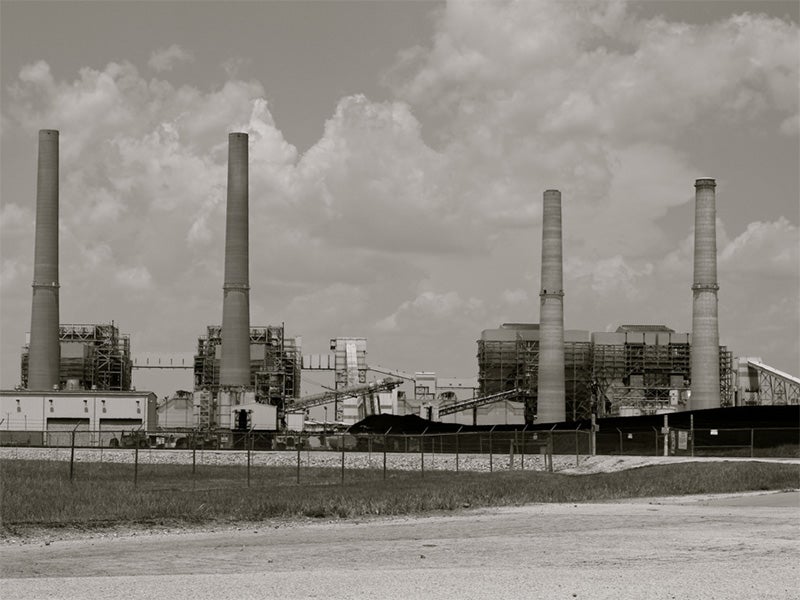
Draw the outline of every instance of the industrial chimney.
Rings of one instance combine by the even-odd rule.
[[[250,386],[250,348],[249,281],[248,224],[248,135],[244,133],[229,133],[226,228],[223,314],[221,335],[222,349],[220,371],[220,385],[232,387]]]
[[[693,297],[692,342],[691,347],[691,391],[690,406],[691,410],[714,408],[718,408],[720,403],[719,344],[718,317],[718,296],[716,243],[715,180],[711,178],[700,178],[695,181],[696,194]]]
[[[59,234],[58,230],[59,186],[59,132],[55,130],[39,130],[34,269],[28,366],[28,389],[36,391],[52,390],[60,385],[59,298]]]
[[[557,190],[546,190],[543,196],[543,228],[541,264],[540,327],[537,422],[552,423],[564,421],[566,413],[564,350],[562,251],[561,193]]]

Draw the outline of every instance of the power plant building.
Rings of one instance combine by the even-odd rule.
[[[247,385],[254,393],[254,399],[260,403],[282,407],[288,398],[296,398],[300,396],[302,353],[300,338],[285,338],[283,326],[250,327],[249,344],[249,380]],[[194,358],[195,395],[199,398],[207,398],[204,408],[201,400],[198,404],[197,425],[202,427],[217,423],[210,412],[214,410],[207,405],[218,395],[221,386],[222,330],[221,326],[208,326],[206,335],[198,338],[197,352]]]
[[[599,416],[629,416],[689,409],[691,377],[691,334],[679,333],[662,325],[622,325],[614,332],[590,332],[579,330],[564,330],[564,368],[567,420],[588,419],[593,413]],[[537,397],[540,337],[538,324],[505,324],[497,329],[484,330],[478,343],[479,395],[483,396],[508,390],[519,389],[518,398],[526,404],[526,422],[533,422],[537,409]],[[733,402],[732,375],[732,354],[722,345],[719,349],[720,391],[723,406],[731,406]]]
[[[132,365],[129,334],[121,334],[117,326],[112,324],[63,324],[59,326],[57,342],[60,352],[58,379],[58,388],[68,390],[129,391],[132,389]],[[21,356],[21,387],[29,389],[30,373],[30,354],[29,345],[25,344]]]

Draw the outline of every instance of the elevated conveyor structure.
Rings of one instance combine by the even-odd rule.
[[[758,361],[748,360],[748,368],[755,370],[758,376],[758,404],[769,404],[773,405],[790,404],[800,404],[800,378],[791,375]]]
[[[303,397],[287,405],[285,409],[287,413],[300,413],[310,408],[330,403],[345,397],[362,396],[371,396],[379,392],[390,391],[399,386],[404,382],[398,379],[386,378],[372,383],[347,387],[334,391],[323,392]]]
[[[503,400],[513,400],[523,392],[519,388],[505,391],[463,401],[445,406],[439,407],[438,413],[440,417],[462,411],[476,408]]]

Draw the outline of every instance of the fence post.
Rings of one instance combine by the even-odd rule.
[[[300,482],[301,458],[301,445],[298,443],[296,443],[297,458],[296,471],[296,483],[299,484]],[[298,435],[299,440],[300,439]]]
[[[344,485],[345,471],[345,450],[344,437],[345,433],[340,435],[341,453],[341,484]]]
[[[580,463],[579,454],[579,434],[580,426],[578,426],[575,431],[575,445],[576,463],[576,467],[578,467]]]
[[[525,457],[525,433],[528,425],[526,424],[523,429],[521,433],[521,452],[520,450],[521,458],[521,470],[524,471],[525,467],[524,463]]]
[[[391,426],[388,431],[384,433],[383,456],[383,478],[385,481],[386,477],[387,455],[388,432],[391,430]]]
[[[424,436],[428,428],[426,427],[420,436],[419,440],[419,444],[421,460],[421,477],[425,478],[424,477]]]
[[[623,453],[623,435],[622,431],[618,428],[616,428],[619,433],[619,452],[621,456]]]
[[[134,462],[134,486],[137,486],[138,482],[138,464],[139,444],[137,439],[135,443]]]
[[[456,433],[455,456],[455,460],[456,472],[459,473],[459,449],[460,437],[460,433],[463,428],[462,425]]]
[[[489,462],[490,472],[493,472],[493,431],[496,426],[497,425],[493,425],[489,433]]]
[[[755,429],[751,428],[750,433],[750,457],[753,458],[754,456],[754,430]]]
[[[551,429],[548,436],[548,444],[547,449],[548,451],[545,457],[545,461],[547,464],[549,456],[549,466],[548,470],[551,474],[554,470],[553,463],[553,430]]]
[[[246,451],[246,473],[247,487],[250,487],[251,483],[251,448],[250,437],[251,433],[249,430],[247,434],[246,434],[244,442]],[[231,445],[235,448],[235,442]]]
[[[654,430],[655,440],[655,456],[658,456],[659,454],[658,433],[658,432],[657,428],[653,427],[651,428]]]
[[[71,436],[71,444],[70,467],[70,482],[74,481],[73,480],[74,472],[74,465],[75,443],[75,430],[73,429]]]
[[[695,445],[694,436],[694,423],[693,414],[690,414],[690,431],[691,453],[692,458],[694,455],[694,449]]]

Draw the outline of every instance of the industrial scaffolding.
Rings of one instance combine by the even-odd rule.
[[[592,414],[600,416],[635,414],[651,414],[664,409],[680,410],[686,407],[691,378],[689,334],[677,334],[667,327],[658,325],[625,325],[613,333],[593,333],[590,341],[579,341],[587,332],[567,332],[564,349],[566,415],[569,420],[589,419]],[[487,330],[478,342],[479,395],[483,396],[518,389],[515,400],[525,403],[526,421],[531,423],[537,411],[539,344],[537,326],[530,324],[508,324],[497,330]],[[721,406],[733,405],[732,369],[732,353],[724,346],[720,346],[720,394]]]
[[[83,389],[105,391],[130,391],[132,380],[132,365],[129,334],[120,334],[118,327],[112,324],[63,324],[59,326],[60,362],[59,377],[61,389]],[[28,387],[28,378],[29,346],[25,345],[21,355],[21,384],[24,389]]]
[[[298,341],[292,338],[285,338],[283,325],[279,326],[250,327],[251,358],[250,363],[250,384],[255,391],[257,401],[283,407],[287,399],[300,397],[302,355]],[[220,326],[208,326],[206,335],[198,338],[197,352],[194,358],[194,367],[195,389],[199,391],[208,391],[215,397],[219,389],[220,364],[222,343]]]
[[[480,397],[516,389],[519,391],[512,400],[524,403],[526,422],[532,422],[537,410],[538,384],[539,340],[525,339],[519,333],[514,340],[478,340],[478,358],[479,368],[478,383]],[[577,342],[567,341],[564,347],[566,415],[572,420],[588,419],[592,411],[592,388],[591,384],[592,350],[590,342]]]
[[[678,410],[686,409],[691,382],[691,345],[687,341],[683,343],[626,343],[612,344],[594,343],[592,363],[593,385],[597,399],[597,415],[604,416],[632,414],[651,414],[666,408]],[[732,406],[732,353],[724,346],[720,346],[720,406]]]

